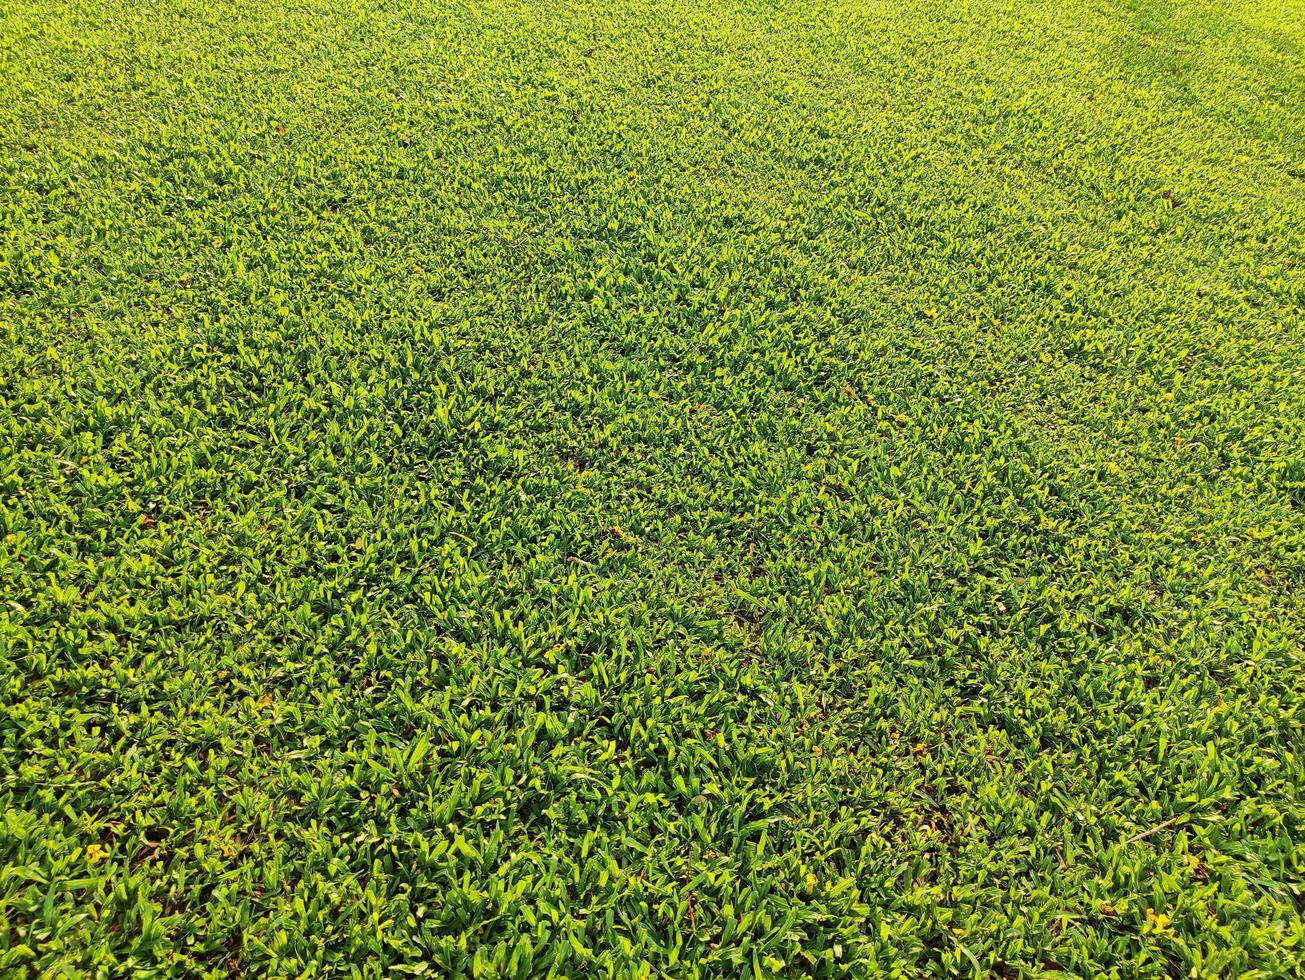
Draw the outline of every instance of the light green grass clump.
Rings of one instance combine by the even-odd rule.
[[[661,0],[569,2],[0,0],[0,974],[302,975],[899,976],[1279,976],[1303,971],[1305,847],[1305,4],[1278,2]]]

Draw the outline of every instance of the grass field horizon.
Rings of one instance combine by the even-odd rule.
[[[1305,970],[1305,3],[1140,0],[828,2],[809,0],[237,2],[0,1],[0,975],[365,976],[1300,976]]]

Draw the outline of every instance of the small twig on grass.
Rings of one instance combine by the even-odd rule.
[[[1173,825],[1183,819],[1185,815],[1177,815],[1149,829],[1140,832],[1127,840],[1129,844],[1138,842],[1168,827]]]

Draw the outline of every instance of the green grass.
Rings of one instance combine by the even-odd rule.
[[[1279,976],[1305,973],[1305,5],[1299,0],[903,0],[597,0],[0,2],[0,974],[672,976]]]

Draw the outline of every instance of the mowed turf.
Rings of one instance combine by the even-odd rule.
[[[1305,970],[1305,6],[1302,2],[733,0],[158,2],[1,0],[0,52],[0,973],[545,976],[1282,976]]]

